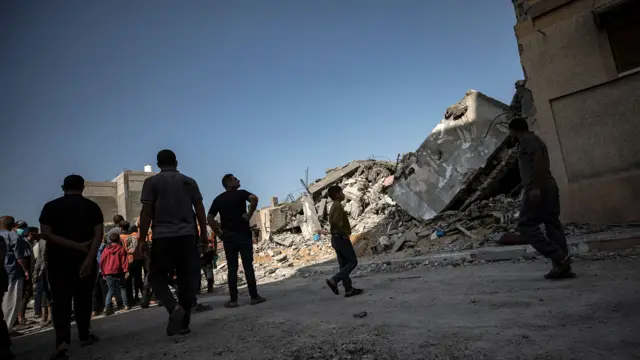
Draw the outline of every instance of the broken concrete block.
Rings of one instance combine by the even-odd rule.
[[[350,186],[343,189],[343,192],[346,198],[350,200],[356,200],[361,198],[363,194],[361,190],[359,190],[357,186]]]
[[[383,247],[386,247],[391,245],[391,241],[388,236],[381,236],[378,241],[379,245]]]
[[[327,201],[326,199],[322,199],[316,206],[316,207],[318,214],[318,218],[322,219],[323,218],[327,215]]]
[[[305,233],[305,237],[307,240],[311,240],[314,234],[318,233],[322,228],[318,218],[318,214],[312,199],[308,196],[305,195],[300,198],[302,203],[306,226],[301,227]]]
[[[281,254],[276,256],[273,258],[276,262],[283,262],[287,260],[287,255],[285,254]]]
[[[417,234],[413,231],[406,231],[404,235],[405,241],[417,242],[418,238]]]
[[[351,202],[351,214],[353,218],[357,219],[360,215],[362,212],[362,206],[359,200],[355,200]]]
[[[289,237],[273,237],[272,241],[277,244],[282,246],[289,247],[293,245],[293,239]]]
[[[392,253],[394,253],[400,250],[402,250],[401,249],[405,242],[405,238],[403,237],[398,237],[398,238],[395,242],[392,249]]]

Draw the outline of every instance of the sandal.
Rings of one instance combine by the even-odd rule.
[[[236,308],[238,307],[238,303],[235,301],[229,301],[224,304],[225,309],[226,308]]]

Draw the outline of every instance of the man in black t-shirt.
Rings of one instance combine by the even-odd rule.
[[[88,346],[99,339],[89,331],[92,307],[92,292],[97,274],[96,254],[103,236],[103,214],[96,203],[82,196],[84,188],[84,179],[77,174],[65,177],[63,185],[64,196],[47,203],[42,210],[40,217],[42,236],[47,242],[47,260],[53,323],[56,335],[56,350],[51,359],[66,359],[70,340],[70,327],[72,304],[74,312],[81,346]]]
[[[228,275],[228,282],[230,293],[230,301],[225,304],[226,307],[237,307],[238,292],[237,285],[238,253],[241,257],[252,306],[263,302],[267,300],[258,295],[255,275],[253,267],[253,251],[252,234],[249,221],[257,208],[258,198],[246,190],[239,190],[240,182],[233,174],[227,174],[222,178],[222,183],[226,191],[215,198],[208,212],[208,222],[216,234],[220,234],[223,243],[227,261]],[[214,218],[220,213],[221,227]],[[247,213],[247,202],[251,203]]]

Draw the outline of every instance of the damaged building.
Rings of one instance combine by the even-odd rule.
[[[504,173],[496,173],[492,170],[514,155],[507,148],[509,133],[505,123],[510,117],[510,106],[471,89],[460,101],[447,109],[442,119],[416,151],[405,155],[395,175],[395,180],[388,192],[389,196],[414,217],[424,219],[431,219],[440,212],[463,207],[474,191],[485,183],[487,177],[494,176],[496,184],[508,175],[506,170],[513,170],[513,166],[505,168]],[[510,180],[514,187],[520,182],[515,171],[510,171]],[[486,195],[498,195],[487,188]],[[504,188],[496,185],[495,189]],[[474,201],[482,199],[478,196]]]
[[[536,109],[533,129],[547,144],[551,159],[551,170],[559,185],[563,221],[603,223],[622,223],[640,220],[640,153],[640,53],[637,48],[640,37],[640,0],[513,0],[517,22],[514,28],[527,87],[532,93]]]

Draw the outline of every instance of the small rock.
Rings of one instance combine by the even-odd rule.
[[[354,318],[362,318],[366,317],[368,313],[366,311],[362,311],[362,312],[355,313],[353,314]]]
[[[275,256],[273,259],[278,262],[283,262],[287,260],[287,255],[285,254],[282,254]]]

